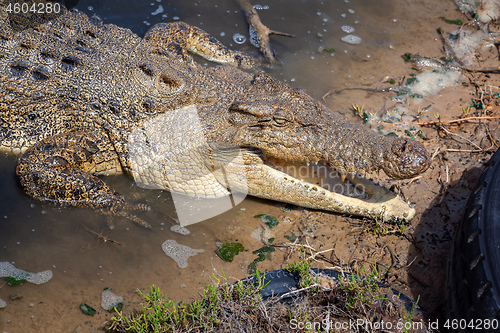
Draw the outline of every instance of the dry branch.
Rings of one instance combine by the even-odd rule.
[[[459,119],[451,120],[446,120],[448,121],[441,120],[425,122],[396,122],[392,123],[388,122],[380,122],[381,124],[390,125],[415,125],[426,126],[438,124],[449,124],[453,123],[466,122],[476,120],[481,120],[481,119],[485,120],[500,119],[500,116],[476,116],[472,117],[468,117]]]
[[[289,37],[296,37],[293,35],[289,34],[275,31],[271,30],[261,22],[258,14],[251,4],[249,0],[237,0],[241,7],[245,15],[247,21],[250,26],[254,29],[257,34],[259,42],[259,50],[269,62],[273,62],[277,61],[273,51],[270,45],[270,40],[269,36],[273,34],[278,35]]]

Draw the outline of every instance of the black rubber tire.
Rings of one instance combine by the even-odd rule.
[[[449,330],[459,332],[500,332],[500,151],[499,149],[486,164],[486,167],[468,201],[464,214],[457,231],[455,240],[448,265],[446,292],[447,302],[447,321],[442,324],[447,324]],[[498,325],[496,329],[483,327],[486,319]],[[480,331],[477,325],[483,326]]]
[[[300,289],[300,277],[298,272],[291,272],[285,269],[271,271],[265,272],[264,282],[265,286],[260,292],[260,294],[265,301],[270,297],[277,296],[281,297],[281,303],[290,303],[301,296],[292,293],[286,297],[281,296],[291,292],[289,291]],[[391,288],[393,295],[401,300],[407,313],[416,311],[421,312],[421,308],[409,297]],[[354,277],[350,274],[328,269],[312,268],[313,272],[330,278],[337,282],[343,276],[349,279]],[[256,283],[255,276],[251,276],[241,281],[244,283]],[[382,286],[386,289],[387,289],[387,286]],[[358,279],[355,275],[354,279]]]

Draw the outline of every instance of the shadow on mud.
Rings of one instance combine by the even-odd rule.
[[[420,294],[420,300],[419,304],[425,312],[428,320],[435,322],[438,318],[440,329],[445,321],[445,305],[446,301],[445,296],[447,266],[457,228],[472,189],[476,184],[483,169],[481,163],[463,171],[460,178],[449,183],[442,182],[442,186],[430,205],[423,213],[413,235],[413,241],[408,252],[408,281],[411,292],[415,298]]]

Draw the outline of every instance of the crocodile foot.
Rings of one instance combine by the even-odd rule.
[[[183,22],[174,22],[170,23],[159,23],[152,27],[144,36],[144,40],[148,41],[161,54],[167,53],[180,55],[188,62],[194,64],[194,61],[187,51],[198,55],[210,61],[222,64],[227,64],[245,69],[255,68],[259,66],[268,65],[264,58],[247,54],[229,49],[205,31],[197,27],[189,25]]]
[[[98,174],[105,174],[119,173],[121,168],[115,155],[101,147],[102,143],[90,134],[82,132],[71,132],[51,136],[30,147],[19,159],[16,171],[21,184],[29,195],[38,200],[74,206],[87,207],[105,215],[123,217],[145,228],[150,228],[148,223],[131,213],[129,211],[150,211],[149,206],[142,204],[133,204],[126,202],[124,197],[119,194],[100,179],[91,173]]]

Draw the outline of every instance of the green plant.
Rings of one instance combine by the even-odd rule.
[[[113,332],[134,332],[143,333],[152,332],[183,331],[196,330],[209,331],[218,326],[234,309],[243,308],[250,312],[263,302],[259,292],[266,286],[265,275],[257,271],[253,280],[241,281],[235,284],[229,284],[223,272],[223,276],[221,280],[214,275],[215,284],[205,286],[199,300],[195,300],[189,303],[181,302],[177,305],[171,300],[167,300],[167,296],[161,293],[160,289],[155,284],[151,286],[148,294],[138,291],[146,304],[139,310],[125,316],[122,311],[117,310],[115,315],[110,319],[108,331]]]
[[[300,280],[300,288],[308,288],[308,291],[318,292],[320,288],[318,285],[318,276],[313,273],[311,269],[311,261],[309,258],[305,258],[305,253],[299,249],[299,256],[301,260],[291,263],[287,263],[286,269],[291,272],[295,271],[299,274]],[[313,286],[318,286],[314,288],[310,288]]]
[[[346,307],[352,309],[362,309],[373,304],[378,301],[384,299],[385,291],[379,287],[379,283],[385,272],[381,273],[378,268],[376,263],[374,263],[370,271],[363,267],[361,270],[356,269],[356,273],[349,276],[340,278],[339,281],[340,287],[347,292],[347,300],[345,304]]]
[[[411,326],[412,319],[411,319],[415,310],[416,310],[418,303],[420,299],[420,295],[418,295],[417,299],[414,304],[410,312],[407,316],[405,322],[405,326],[404,324],[405,329],[404,331],[405,333],[410,331],[412,324]]]

